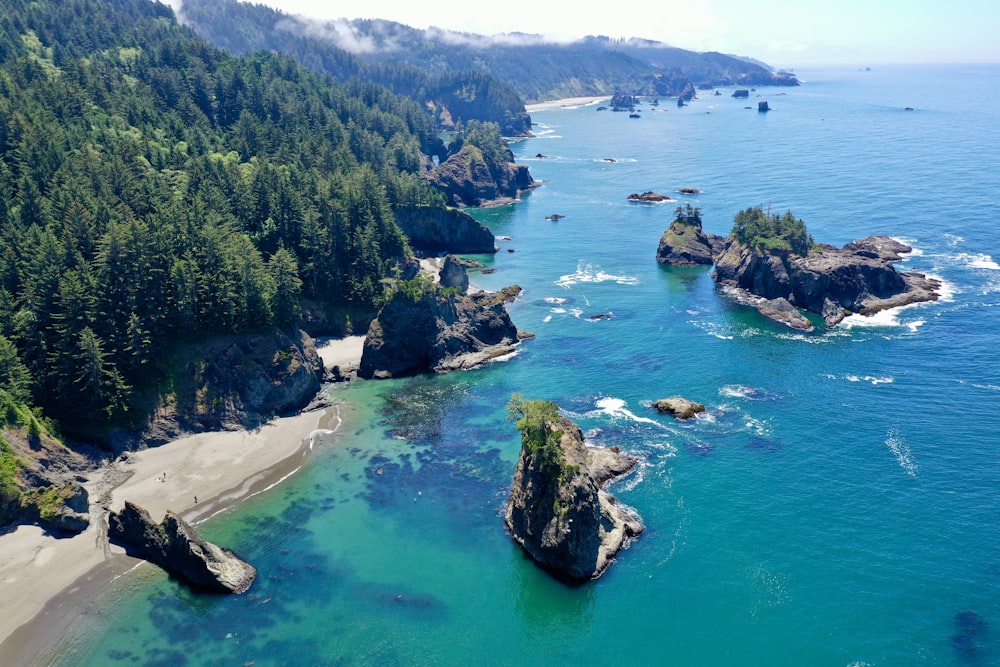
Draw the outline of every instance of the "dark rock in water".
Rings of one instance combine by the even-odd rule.
[[[712,243],[703,231],[699,210],[688,206],[686,208],[678,207],[675,219],[661,237],[656,256],[659,263],[675,266],[709,265],[713,263]]]
[[[606,481],[630,471],[637,463],[636,459],[611,449],[586,447],[580,427],[568,420],[555,414],[551,419],[530,427],[535,433],[522,432],[522,446],[505,514],[505,523],[513,538],[541,565],[559,578],[573,582],[582,582],[601,576],[617,553],[644,530],[641,521],[601,487]],[[536,436],[545,442],[535,441]]]
[[[770,111],[770,109],[767,101],[762,100],[758,102],[758,111],[761,112],[765,112]]]
[[[767,300],[760,304],[757,309],[761,314],[774,321],[796,330],[809,332],[814,330],[812,323],[803,315],[799,311],[796,307],[783,297],[777,297],[779,298]]]
[[[700,193],[700,191],[698,188],[690,187],[683,187],[678,190],[679,193],[689,195],[696,195]]]
[[[647,191],[640,194],[636,193],[629,194],[627,198],[629,201],[633,201],[649,203],[658,203],[672,201],[669,196],[651,191]]]
[[[535,156],[536,159],[546,159],[547,157],[547,156],[540,153],[537,153]]]
[[[470,263],[455,257],[449,254],[445,259],[439,274],[439,284],[444,288],[453,287],[458,288],[461,293],[465,293],[469,286],[469,280],[467,271],[470,267]]]
[[[442,253],[484,254],[496,252],[495,238],[490,230],[465,212],[455,209],[444,209],[426,206],[405,206],[396,211],[395,215],[397,223],[409,240],[412,248],[419,253],[430,256]]]
[[[635,96],[617,93],[611,98],[610,105],[614,111],[631,110],[637,105],[638,100]]]
[[[415,280],[409,289],[399,289],[382,308],[368,330],[358,373],[361,378],[378,378],[397,377],[428,372],[443,372],[476,366],[499,356],[509,354],[523,337],[511,321],[504,307],[508,294],[480,293],[472,297],[443,291],[433,286],[422,286]]]
[[[749,90],[745,89],[737,89],[732,93],[732,97],[737,98],[749,98]]]
[[[670,398],[660,399],[652,403],[652,407],[661,413],[669,414],[681,420],[687,420],[702,412],[706,409],[704,405],[681,397],[672,397]]]
[[[716,259],[716,267],[713,277],[719,283],[740,288],[766,299],[784,298],[797,307],[822,315],[828,327],[833,327],[850,313],[869,315],[886,309],[914,303],[937,300],[940,282],[918,273],[900,273],[895,270],[892,258],[906,251],[906,246],[886,237],[875,236],[850,243],[840,249],[827,245],[815,245],[806,256],[785,252],[770,252],[748,247],[733,239]]]
[[[587,319],[594,320],[607,320],[613,317],[612,313],[598,313],[600,314],[590,315]]]
[[[641,118],[641,114],[637,113],[630,113],[628,118],[637,119]]]
[[[545,217],[545,220],[553,221],[557,221],[565,218],[565,216],[560,214],[552,214],[550,215]]]
[[[241,593],[248,589],[256,577],[256,569],[238,557],[232,552],[202,539],[188,523],[169,511],[160,524],[155,524],[147,511],[127,501],[121,512],[109,514],[109,537],[124,547],[128,554],[150,561],[179,576],[194,585],[222,592]]]

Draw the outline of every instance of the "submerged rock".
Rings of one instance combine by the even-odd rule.
[[[550,402],[525,401],[518,426],[522,433],[522,445],[505,513],[505,523],[511,535],[535,561],[559,578],[573,582],[583,582],[600,576],[623,547],[643,532],[644,526],[638,517],[617,502],[613,495],[601,488],[604,483],[631,470],[638,460],[613,449],[586,446],[579,426],[558,414],[558,408]]]
[[[128,554],[150,561],[179,576],[194,585],[222,592],[233,593],[243,593],[250,587],[256,576],[256,569],[227,549],[222,548],[201,538],[191,526],[172,512],[168,512],[160,524],[155,524],[146,510],[126,501],[125,506],[121,511],[109,514],[109,537],[123,546]]]

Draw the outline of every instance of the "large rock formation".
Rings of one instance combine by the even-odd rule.
[[[427,180],[443,192],[450,203],[460,206],[481,206],[493,203],[504,203],[518,199],[520,192],[536,186],[526,166],[511,162],[490,165],[479,148],[471,144],[466,144],[456,153],[436,167],[425,173]]]
[[[700,218],[693,219],[679,215],[661,237],[656,255],[657,261],[663,264],[678,266],[701,265],[711,265],[713,261],[713,252],[711,240],[703,231]]]
[[[526,335],[515,327],[505,309],[504,302],[509,294],[481,293],[469,296],[439,289],[427,282],[417,279],[398,289],[380,311],[368,330],[358,373],[361,378],[380,378],[406,376],[427,372],[443,372],[476,366],[490,359],[513,352],[515,345]]]
[[[639,518],[619,504],[611,494],[601,488],[604,483],[631,470],[637,463],[636,459],[611,449],[586,447],[580,427],[555,412],[555,406],[549,403],[553,411],[534,424],[527,413],[518,424],[522,434],[522,445],[505,514],[505,523],[512,536],[538,563],[558,577],[573,582],[581,582],[600,576],[623,546],[643,532],[644,528]]]
[[[122,511],[109,514],[109,537],[125,548],[128,554],[150,561],[179,576],[194,585],[222,592],[241,593],[248,589],[256,577],[256,569],[238,557],[232,552],[202,539],[188,523],[169,511],[160,524],[155,524],[147,511],[127,501]]]
[[[493,233],[487,228],[465,212],[455,209],[445,209],[423,206],[410,206],[401,208],[395,212],[396,222],[408,238],[411,246],[418,253],[431,256],[446,252],[465,254],[478,254],[493,253],[498,250]]]
[[[834,326],[850,313],[871,314],[886,309],[919,302],[937,300],[940,283],[919,273],[899,273],[892,264],[900,255],[912,251],[910,247],[884,236],[874,236],[847,244],[840,249],[827,245],[816,245],[805,257],[787,252],[768,252],[733,241],[716,259],[716,269],[713,276],[717,282],[741,288],[766,299],[785,298],[796,307],[823,315],[827,327]]]
[[[669,397],[671,398],[659,399],[652,403],[652,407],[661,413],[668,414],[680,420],[687,420],[706,410],[705,405],[680,397]]]

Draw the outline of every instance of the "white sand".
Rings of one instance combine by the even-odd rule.
[[[591,105],[611,99],[609,95],[600,97],[584,97],[568,98],[537,103],[526,105],[526,111],[529,113],[545,110],[563,108],[572,108]]]
[[[58,639],[82,602],[72,598],[82,589],[91,597],[107,585],[113,576],[134,563],[119,548],[108,545],[102,503],[117,511],[127,499],[147,509],[155,520],[159,520],[168,508],[192,522],[212,515],[283,480],[300,467],[318,439],[333,433],[340,424],[340,407],[275,420],[254,431],[204,433],[179,439],[163,446],[134,453],[91,474],[86,484],[91,500],[91,526],[75,538],[54,539],[35,526],[22,526],[0,538],[0,664],[15,664]],[[125,473],[131,477],[112,489]],[[346,358],[347,350],[340,350],[338,359]]]
[[[350,336],[339,339],[317,339],[316,344],[317,351],[326,368],[356,366],[360,363],[365,337],[361,336]]]

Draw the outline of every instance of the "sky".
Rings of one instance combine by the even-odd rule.
[[[559,41],[569,41],[588,35],[648,38],[695,51],[716,51],[760,59],[777,68],[827,64],[865,65],[899,63],[1000,63],[1000,1],[987,0],[629,0],[625,2],[602,0],[579,2],[544,0],[521,4],[463,3],[452,0],[372,0],[344,2],[325,0],[252,0],[287,12],[324,20],[367,18],[389,19],[418,28],[434,27],[486,35],[517,32],[541,35]]]

